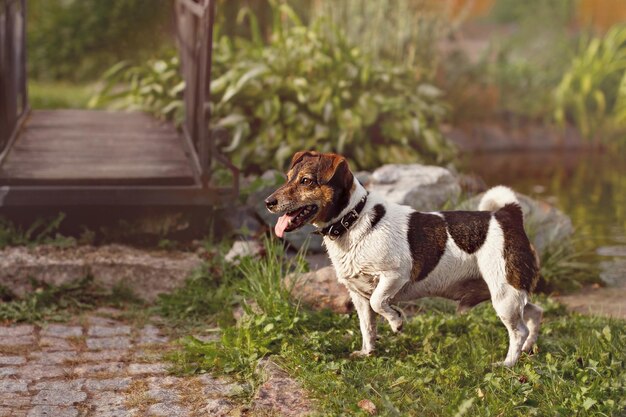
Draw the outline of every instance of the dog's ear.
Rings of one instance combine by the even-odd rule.
[[[334,176],[339,176],[346,181],[346,185],[350,186],[352,182],[352,176],[350,172],[347,160],[342,156],[335,154],[321,154],[318,166],[317,177],[317,181],[320,185],[329,183]]]
[[[311,151],[298,151],[300,152],[296,152],[292,158],[290,165],[288,170],[290,170],[306,156],[318,156],[317,152]]]

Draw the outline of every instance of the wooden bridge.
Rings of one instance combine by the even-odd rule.
[[[0,206],[76,205],[215,205],[229,201],[237,195],[238,171],[216,148],[209,126],[209,106],[214,0],[176,0],[177,40],[186,87],[184,92],[185,119],[180,133],[172,124],[161,122],[144,113],[77,110],[31,110],[28,101],[26,67],[26,0],[0,0]],[[217,163],[232,171],[233,183],[229,188],[212,186],[211,173]]]

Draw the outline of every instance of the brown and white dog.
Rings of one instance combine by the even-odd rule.
[[[358,314],[363,340],[361,350],[354,355],[368,355],[373,352],[376,338],[376,313],[382,315],[389,323],[394,332],[400,331],[403,323],[402,316],[392,303],[424,297],[437,296],[459,301],[459,310],[465,310],[490,298],[496,312],[508,330],[509,348],[503,366],[514,366],[522,351],[529,351],[537,340],[542,314],[541,308],[529,302],[528,298],[538,279],[539,269],[535,254],[523,228],[523,214],[515,194],[508,188],[501,186],[492,188],[484,195],[477,211],[418,212],[409,207],[387,202],[373,193],[368,193],[351,172],[345,158],[339,155],[305,151],[294,154],[287,176],[287,182],[265,200],[268,210],[283,214],[274,229],[279,237],[308,223],[315,225],[324,236],[324,242],[339,279],[348,289]]]

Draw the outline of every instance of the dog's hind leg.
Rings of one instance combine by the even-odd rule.
[[[504,284],[502,293],[496,295],[496,297],[492,296],[493,307],[501,320],[507,329],[509,337],[509,346],[507,355],[505,359],[501,364],[508,367],[512,367],[516,363],[520,356],[523,345],[529,334],[529,330],[524,321],[523,316],[523,312],[526,301],[526,296],[525,292]]]
[[[349,291],[353,303],[358,314],[362,339],[362,346],[360,351],[356,351],[351,354],[351,356],[369,356],[374,350],[377,330],[376,327],[376,316],[371,307],[368,299],[354,291]]]
[[[404,275],[394,271],[380,274],[379,282],[371,296],[370,303],[373,310],[384,317],[389,323],[393,332],[396,333],[402,330],[403,322],[401,312],[390,305],[390,302],[408,281],[409,274]]]
[[[543,316],[543,308],[529,302],[525,305],[523,315],[525,323],[529,330],[529,334],[521,350],[526,352],[530,351],[537,340],[540,328],[542,316]]]

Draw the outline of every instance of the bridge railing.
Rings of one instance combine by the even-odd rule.
[[[183,125],[183,131],[186,138],[194,147],[197,151],[197,163],[203,183],[207,184],[209,180],[213,161],[218,161],[233,173],[233,187],[236,195],[238,182],[238,170],[221,154],[216,146],[215,136],[209,127],[210,113],[210,89],[214,17],[215,13],[215,0],[176,0],[175,6],[176,12],[177,40],[181,62],[182,75],[185,82],[184,98],[185,118]]]
[[[7,146],[15,137],[19,128],[21,121],[28,111],[28,103],[26,73],[26,0],[0,0],[0,161],[4,155]]]

